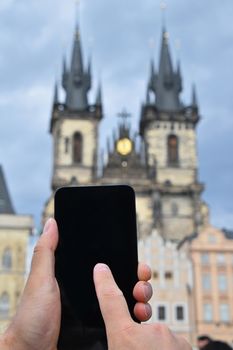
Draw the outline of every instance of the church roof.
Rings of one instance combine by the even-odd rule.
[[[13,214],[15,213],[10,197],[5,179],[2,166],[0,164],[0,214]]]
[[[182,82],[180,70],[180,65],[178,61],[178,63],[176,72],[173,68],[172,61],[169,48],[168,39],[168,34],[165,29],[163,29],[162,36],[160,56],[159,67],[158,74],[154,70],[154,65],[151,66],[151,74],[149,84],[149,89],[155,93],[156,99],[156,106],[158,110],[175,112],[181,110],[182,106],[179,95],[182,89]]]
[[[88,109],[88,99],[87,94],[91,86],[91,67],[89,62],[89,64],[86,71],[84,68],[82,51],[81,44],[80,30],[77,24],[74,40],[70,66],[67,70],[65,59],[63,65],[63,86],[66,92],[66,105],[68,109],[73,110],[78,110],[80,111]]]

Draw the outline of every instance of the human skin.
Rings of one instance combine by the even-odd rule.
[[[54,254],[58,241],[58,232],[56,223],[54,219],[49,219],[45,226],[42,234],[35,247],[29,276],[16,314],[5,333],[0,338],[0,350],[56,350],[60,327],[61,314],[60,293],[54,272]],[[134,312],[136,317],[141,321],[148,320],[151,316],[151,308],[148,302],[152,295],[152,290],[151,285],[147,282],[151,277],[151,272],[149,267],[144,264],[139,264],[138,271],[138,276],[139,280],[135,286],[133,292],[134,297],[137,301]]]
[[[116,284],[109,268],[103,264],[97,264],[94,269],[94,279],[96,291],[100,306],[101,311],[105,324],[108,342],[108,349],[113,350],[191,350],[191,346],[186,342],[184,338],[175,335],[165,326],[157,323],[155,324],[139,324],[133,321],[129,313],[125,299],[121,291]]]

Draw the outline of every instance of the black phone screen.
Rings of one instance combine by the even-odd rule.
[[[130,186],[113,186],[64,187],[56,191],[55,198],[55,218],[58,224],[59,236],[59,241],[55,256],[55,273],[61,291],[62,311],[61,327],[58,348],[62,350],[85,349],[107,349],[105,330],[94,287],[93,278],[93,269],[96,263],[106,263],[110,268],[117,283],[125,297],[131,314],[134,319],[133,310],[135,301],[132,295],[133,288],[137,280],[137,267],[138,263],[135,204],[135,194]]]

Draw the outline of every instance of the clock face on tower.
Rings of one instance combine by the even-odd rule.
[[[116,148],[118,153],[124,156],[129,154],[132,150],[132,141],[128,138],[122,138],[121,140],[120,138],[117,142]]]

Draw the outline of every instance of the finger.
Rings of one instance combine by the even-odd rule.
[[[94,281],[96,292],[100,307],[101,311],[105,324],[107,332],[109,333],[124,329],[131,325],[133,321],[129,313],[126,301],[121,291],[117,285],[108,266],[104,264],[97,264],[94,269]]]
[[[134,309],[134,313],[137,319],[142,322],[144,321],[148,321],[152,315],[152,309],[150,305],[151,304],[145,303],[147,304],[143,303],[138,302],[137,304],[136,302]]]
[[[142,281],[149,281],[147,280],[151,279],[151,270],[149,266],[147,264],[143,263],[139,263],[138,266],[138,279]]]
[[[45,224],[43,232],[36,245],[34,249],[34,253],[32,259],[30,277],[32,276],[43,277],[54,276],[54,253],[57,246],[58,240],[58,231],[56,221],[51,218]]]
[[[135,299],[139,302],[147,303],[151,298],[153,294],[153,292],[151,284],[149,282],[139,281],[138,281],[135,286],[133,290],[133,295]]]

